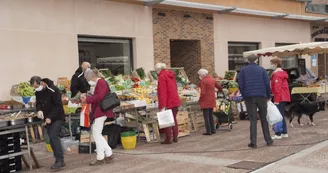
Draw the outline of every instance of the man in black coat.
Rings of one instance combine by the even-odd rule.
[[[79,92],[82,93],[86,93],[90,90],[90,86],[84,77],[84,73],[86,70],[86,69],[91,67],[90,63],[86,62],[83,62],[80,67],[76,70],[74,75],[72,76],[71,80],[71,84],[70,88],[71,92],[71,98],[75,97]]]
[[[50,144],[53,150],[56,161],[51,167],[51,169],[58,170],[65,166],[63,149],[61,144],[60,135],[61,128],[65,121],[65,117],[60,90],[58,89],[50,79],[46,78],[41,79],[41,77],[37,76],[33,76],[30,80],[30,84],[34,87],[35,91],[36,101],[36,109],[38,112],[38,118],[44,119],[46,126],[47,132],[50,140]]]

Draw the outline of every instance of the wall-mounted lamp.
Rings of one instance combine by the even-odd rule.
[[[159,12],[158,15],[158,16],[162,16],[163,17],[167,15],[163,12]]]
[[[184,18],[191,18],[191,15],[187,14],[186,15],[185,13]]]

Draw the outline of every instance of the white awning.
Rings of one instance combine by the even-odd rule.
[[[312,42],[308,43],[304,43],[291,45],[275,47],[265,48],[257,50],[245,52],[243,54],[244,57],[246,57],[250,55],[265,56],[274,56],[281,57],[291,55],[296,55],[309,54],[307,55],[319,54],[323,53],[328,52],[328,42]]]

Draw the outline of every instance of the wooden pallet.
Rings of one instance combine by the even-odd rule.
[[[142,123],[144,134],[145,132],[146,141],[149,143],[156,142],[160,142],[160,135],[158,126],[158,122],[155,120],[151,121],[145,122]],[[153,133],[153,137],[150,136],[151,132],[150,128],[151,130],[152,128]]]
[[[190,115],[191,123],[191,131],[194,132],[199,130],[204,127],[205,127],[205,124],[202,112],[190,112],[189,117]]]

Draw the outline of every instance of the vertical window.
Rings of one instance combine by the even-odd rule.
[[[229,70],[235,70],[239,71],[240,70],[245,66],[248,64],[247,59],[243,57],[243,52],[255,50],[257,50],[259,46],[258,45],[260,44],[256,43],[251,43],[233,42],[228,42],[228,54],[229,66]]]
[[[298,67],[298,55],[293,55],[295,56],[290,56],[280,57],[282,60],[282,68],[286,69]],[[276,43],[275,45],[276,47],[283,46],[292,45],[296,43]]]
[[[132,45],[132,39],[120,39],[89,37],[78,37],[79,61],[80,64],[85,61],[90,62],[93,67],[100,69],[108,69],[115,75],[121,74],[125,75],[129,75],[133,69]]]

